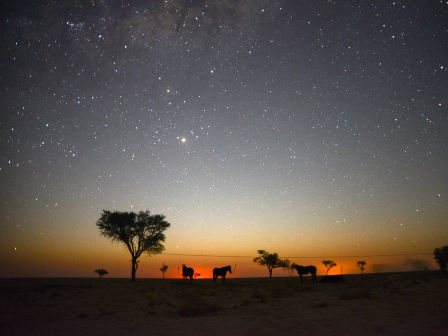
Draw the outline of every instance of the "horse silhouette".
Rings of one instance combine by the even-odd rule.
[[[184,263],[182,266],[182,274],[183,278],[185,281],[186,283],[188,276],[190,279],[190,283],[194,282],[193,281],[194,269],[192,268],[188,268]]]
[[[317,270],[315,266],[309,265],[311,266],[305,266],[297,265],[293,263],[291,266],[291,269],[295,269],[298,273],[300,276],[301,284],[302,282],[302,275],[304,275],[311,274],[313,283],[317,282],[317,278],[316,274]]]
[[[213,271],[213,281],[216,282],[216,280],[220,275],[222,278],[222,284],[224,284],[227,271],[231,273],[232,273],[230,264],[229,266],[224,267],[220,268],[214,268]]]

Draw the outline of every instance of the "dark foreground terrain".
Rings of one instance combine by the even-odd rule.
[[[302,285],[298,277],[275,278],[227,278],[227,284],[222,286],[220,280],[215,283],[210,279],[195,280],[193,285],[183,283],[182,279],[137,279],[137,283],[131,283],[129,279],[93,278],[58,278],[0,279],[0,335],[213,335],[372,335],[448,335],[448,279],[437,272],[415,272],[407,273],[344,275],[344,283],[320,284],[312,284],[310,277],[305,277]]]

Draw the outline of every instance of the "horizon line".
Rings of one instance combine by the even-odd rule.
[[[307,256],[303,257],[293,256],[295,257],[288,256],[282,258],[301,259],[306,259],[329,258],[352,258],[371,257],[375,257],[396,256],[419,255],[431,255],[434,253],[405,253],[403,254],[387,254],[367,255],[363,255],[341,256]],[[232,258],[254,258],[254,256],[246,256],[224,255],[208,255],[180,253],[159,253],[162,255],[180,256],[201,257],[214,257],[225,258],[223,257]]]

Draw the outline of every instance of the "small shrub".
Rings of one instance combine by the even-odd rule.
[[[97,269],[99,270],[95,270],[94,272],[99,274],[100,280],[102,277],[103,276],[108,274],[107,270],[103,269]]]

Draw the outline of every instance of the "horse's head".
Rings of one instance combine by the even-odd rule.
[[[182,269],[186,269],[187,268],[185,264],[182,264]]]
[[[230,264],[229,266],[226,266],[225,269],[226,269],[231,273],[232,273]]]
[[[291,270],[296,270],[297,272],[301,272],[303,270],[303,266],[293,263],[291,266]]]

